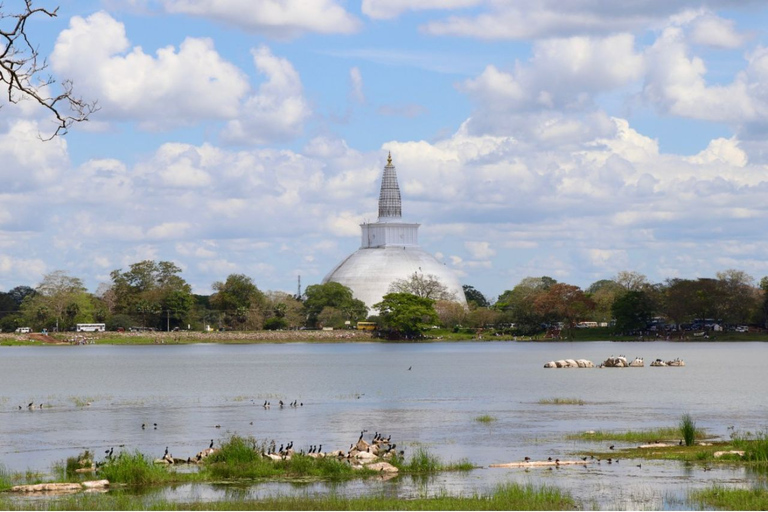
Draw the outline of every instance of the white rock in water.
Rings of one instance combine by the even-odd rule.
[[[388,473],[396,473],[399,471],[398,468],[386,462],[379,462],[366,465],[366,468],[371,470],[383,472]]]
[[[550,361],[544,365],[544,368],[555,368],[557,367],[554,361]]]

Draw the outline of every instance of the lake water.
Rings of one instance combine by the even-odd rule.
[[[489,468],[488,464],[519,461],[524,457],[573,459],[575,451],[607,447],[566,440],[565,435],[591,430],[634,430],[677,425],[683,413],[689,413],[710,434],[726,438],[733,430],[754,432],[768,428],[768,343],[467,342],[458,343],[388,344],[371,343],[311,344],[0,347],[0,464],[13,471],[48,470],[51,464],[89,449],[99,455],[111,447],[161,457],[167,445],[174,456],[185,458],[233,433],[294,445],[297,450],[322,443],[324,451],[348,448],[365,429],[367,440],[378,430],[408,452],[423,445],[446,461],[466,458],[483,468],[464,474],[443,474],[424,482],[401,477],[387,482],[353,482],[333,487],[349,493],[382,491],[407,497],[444,491],[460,493],[489,490],[497,482],[515,481],[552,484],[569,490],[578,498],[601,508],[683,509],[686,490],[717,482],[746,486],[754,477],[737,468],[704,468],[672,462],[623,460],[618,464],[563,467],[555,471]],[[187,486],[161,492],[174,499],[215,499],[236,492],[249,497],[279,492],[328,492],[328,485],[261,484],[237,491],[207,486]],[[543,369],[544,362],[566,358],[585,358],[597,363],[617,354],[646,359],[645,368],[605,369]],[[685,368],[649,368],[650,360],[684,358]],[[550,398],[578,398],[584,405],[544,405],[538,401]],[[303,406],[278,408],[278,401],[299,401]],[[475,418],[490,414],[497,420],[484,424]],[[26,410],[29,403],[44,404],[43,409]],[[273,405],[267,410],[261,406],[266,399]]]

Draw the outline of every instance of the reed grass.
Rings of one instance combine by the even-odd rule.
[[[491,423],[497,421],[497,418],[493,416],[489,415],[485,414],[487,415],[482,415],[475,418],[475,421],[482,423]]]
[[[693,418],[690,414],[686,413],[681,417],[679,425],[680,431],[686,446],[692,446],[695,442],[697,431],[696,424]]]
[[[4,465],[0,464],[0,491],[4,491],[4,490],[8,489],[14,485],[12,475],[7,469]]]
[[[541,399],[537,402],[542,405],[585,405],[586,402],[584,400],[576,398],[560,398],[557,397],[553,398],[549,398]]]
[[[692,503],[698,505],[698,509],[713,508],[723,510],[768,510],[768,489],[761,487],[756,487],[748,489],[735,488],[731,488],[720,485],[715,485],[705,489],[691,491],[689,495],[689,499]]]
[[[733,445],[736,450],[744,450],[744,455],[743,460],[751,461],[761,464],[768,464],[768,431],[759,431],[754,436],[740,435],[734,436]]]
[[[535,486],[531,484],[506,483],[498,485],[491,491],[464,496],[445,493],[436,496],[407,499],[395,496],[376,495],[353,497],[332,494],[325,496],[306,495],[294,496],[274,496],[259,500],[235,500],[175,502],[116,492],[105,494],[80,494],[49,501],[17,502],[0,498],[0,507],[4,510],[161,510],[212,510],[395,510],[575,510],[578,504],[569,493],[550,486]]]

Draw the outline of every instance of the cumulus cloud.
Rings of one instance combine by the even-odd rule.
[[[38,122],[27,120],[15,120],[10,123],[6,132],[0,134],[0,180],[4,192],[14,192],[34,190],[45,187],[54,182],[61,172],[69,166],[66,141],[61,136],[47,142],[40,140],[40,128]]]
[[[459,36],[483,39],[529,39],[565,37],[583,35],[604,35],[642,30],[663,22],[672,15],[700,7],[700,2],[693,0],[655,0],[622,5],[605,0],[575,0],[564,2],[557,0],[540,0],[536,2],[517,2],[509,0],[485,0],[478,3],[480,8],[467,14],[453,15],[445,19],[429,21],[421,27],[425,33],[442,36]],[[376,12],[388,13],[392,16],[403,12],[403,8],[380,9]],[[712,7],[729,6],[727,0],[716,0],[707,3]],[[462,6],[449,4],[452,8]],[[432,7],[432,1],[425,4]],[[399,6],[400,2],[395,2],[395,6]],[[376,5],[380,2],[372,0]]]
[[[261,144],[272,141],[282,141],[290,139],[302,133],[304,121],[310,116],[311,110],[303,95],[303,88],[299,74],[287,59],[276,57],[267,46],[262,46],[252,51],[255,66],[266,79],[259,87],[257,94],[251,95],[245,100],[239,118],[229,122],[222,135],[224,139],[231,143],[248,144],[256,143]]]
[[[361,8],[363,13],[374,19],[391,19],[396,17],[407,11],[436,10],[450,10],[474,6],[482,3],[482,0],[374,0],[363,0]]]
[[[78,93],[85,97],[97,99],[101,108],[99,118],[140,121],[146,129],[159,129],[188,124],[201,119],[225,119],[234,117],[239,112],[240,100],[248,91],[248,82],[245,76],[237,67],[223,59],[215,50],[212,39],[187,37],[177,49],[171,46],[159,49],[154,56],[147,54],[138,46],[131,48],[123,25],[105,12],[98,12],[86,18],[76,16],[71,19],[69,28],[60,33],[51,56],[52,68],[62,76],[70,77],[78,86]]]
[[[746,39],[745,35],[738,33],[735,27],[735,22],[732,20],[725,19],[711,13],[706,14],[696,18],[692,24],[690,38],[693,43],[719,48],[732,49],[740,47],[745,43]]]
[[[356,32],[361,26],[360,21],[348,12],[335,0],[260,0],[256,2],[249,0],[162,0],[165,9],[172,13],[180,13],[213,19],[237,26],[245,30],[263,34],[282,39],[294,37],[307,32],[327,34],[348,34]]]

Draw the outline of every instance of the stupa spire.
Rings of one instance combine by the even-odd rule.
[[[387,164],[384,168],[379,199],[378,218],[380,222],[390,220],[397,220],[401,219],[402,213],[401,197],[395,168],[392,163],[391,152],[388,155]]]

